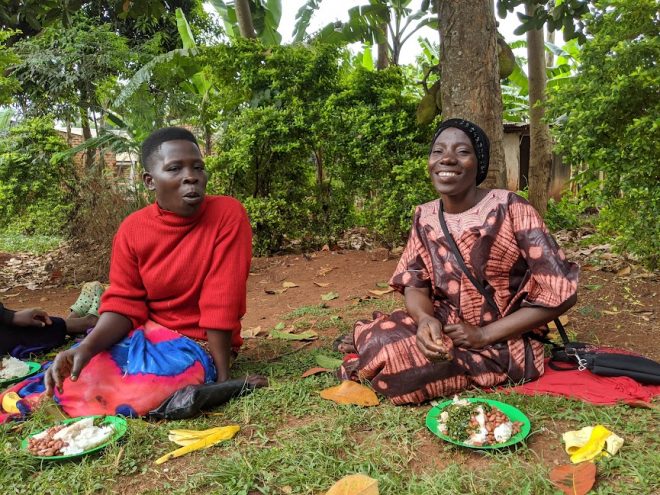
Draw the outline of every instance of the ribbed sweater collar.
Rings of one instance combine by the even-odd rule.
[[[192,216],[184,217],[170,211],[162,209],[155,201],[152,205],[152,211],[155,218],[164,224],[169,226],[178,227],[190,226],[198,222],[203,215],[207,207],[209,197],[205,196],[204,200],[197,211]]]

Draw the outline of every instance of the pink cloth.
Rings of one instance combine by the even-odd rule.
[[[660,394],[660,386],[641,384],[629,377],[607,377],[596,375],[587,370],[583,371],[574,370],[566,371],[556,371],[547,366],[546,359],[545,373],[538,379],[513,388],[498,389],[498,391],[513,392],[528,395],[547,394],[572,398],[599,405],[613,405],[621,402],[632,405],[639,402],[649,403],[653,397]]]

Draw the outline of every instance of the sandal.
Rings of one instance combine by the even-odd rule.
[[[70,308],[72,312],[81,317],[88,315],[99,317],[98,309],[99,311],[101,296],[104,291],[103,285],[97,281],[85,283],[77,300]]]

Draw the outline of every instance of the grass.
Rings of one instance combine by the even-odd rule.
[[[25,235],[5,232],[0,234],[0,252],[12,253],[25,252],[36,254],[42,254],[51,251],[59,246],[63,239],[58,236],[36,235]]]
[[[21,438],[52,423],[43,411],[35,413],[26,423],[5,425],[0,430],[0,484],[3,493],[120,493],[171,494],[206,493],[233,495],[323,494],[336,480],[353,473],[364,473],[378,480],[381,495],[488,494],[559,494],[548,481],[548,474],[556,462],[569,463],[560,440],[563,431],[601,423],[625,438],[626,443],[619,454],[598,463],[598,479],[593,494],[651,494],[660,491],[660,465],[656,411],[622,406],[602,407],[555,397],[495,393],[488,396],[511,404],[526,412],[532,423],[532,433],[524,445],[494,453],[469,451],[443,443],[425,428],[424,418],[431,406],[396,407],[385,402],[374,408],[343,406],[321,399],[317,392],[338,382],[331,373],[300,379],[301,372],[315,365],[316,354],[339,357],[329,349],[331,338],[327,338],[320,349],[292,351],[299,343],[263,341],[272,356],[282,356],[266,364],[243,356],[237,360],[235,375],[258,372],[270,376],[271,386],[232,402],[210,414],[188,421],[150,422],[129,419],[129,432],[119,443],[94,456],[85,457],[75,462],[39,463],[17,449]],[[200,429],[236,423],[242,428],[233,441],[156,466],[152,461],[175,447],[167,439],[167,431],[174,428]],[[387,299],[362,301],[344,309],[299,309],[282,318],[302,323],[347,322],[392,305]],[[476,390],[465,395],[480,395]]]

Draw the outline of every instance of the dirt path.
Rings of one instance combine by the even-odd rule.
[[[278,323],[283,315],[303,306],[313,306],[322,303],[321,295],[331,292],[337,292],[339,297],[325,303],[333,309],[351,305],[357,298],[366,296],[369,290],[379,290],[377,284],[387,282],[397,263],[397,256],[389,255],[384,249],[370,252],[358,251],[320,252],[302,255],[291,255],[255,259],[248,283],[248,310],[243,323],[245,329],[260,326],[267,330]],[[660,284],[657,276],[636,270],[624,275],[598,271],[582,270],[578,303],[568,314],[568,329],[584,341],[623,347],[640,352],[656,360],[660,359],[660,342],[656,334],[658,319]],[[0,301],[14,310],[38,305],[55,315],[67,314],[69,305],[75,301],[79,291],[78,287],[58,287],[30,290],[20,286],[0,294]],[[299,286],[284,290],[283,282],[293,282]],[[8,257],[0,255],[0,263],[6,262]],[[254,345],[254,341],[248,341],[248,350]]]

